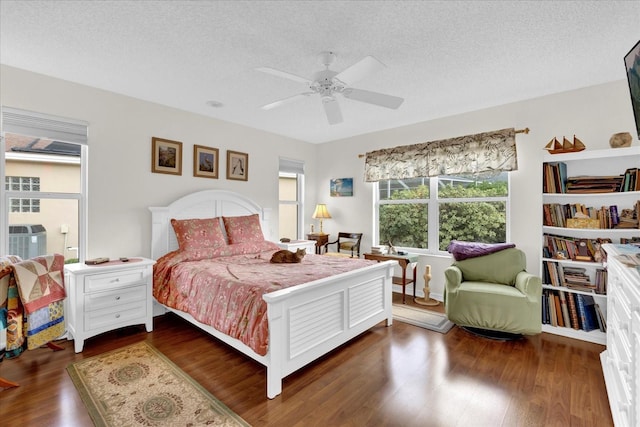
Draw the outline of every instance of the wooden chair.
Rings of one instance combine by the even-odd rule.
[[[360,246],[363,233],[355,233],[339,232],[337,240],[325,244],[325,253],[328,254],[328,250],[330,245],[336,245],[336,252],[333,254],[339,254],[343,252],[341,251],[346,251],[350,253],[351,258],[356,257],[360,258]]]

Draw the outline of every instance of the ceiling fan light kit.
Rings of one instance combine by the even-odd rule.
[[[343,121],[341,110],[335,94],[341,94],[346,98],[357,101],[392,109],[397,109],[405,99],[398,97],[367,90],[352,88],[352,84],[384,69],[385,65],[374,57],[368,56],[339,73],[329,69],[336,59],[335,53],[328,51],[319,53],[318,60],[326,68],[315,73],[312,80],[307,79],[287,72],[267,67],[256,68],[256,70],[279,77],[285,78],[306,84],[311,92],[305,92],[282,99],[262,106],[262,109],[269,110],[291,103],[315,94],[319,94],[329,125],[337,124]]]

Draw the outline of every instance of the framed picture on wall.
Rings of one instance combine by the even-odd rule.
[[[349,197],[353,196],[353,178],[340,178],[336,179],[330,179],[330,197]]]
[[[194,177],[201,177],[218,179],[219,151],[217,148],[208,147],[200,145],[194,145]]]
[[[158,173],[181,175],[182,173],[182,142],[153,137],[152,140],[152,173]]]
[[[227,169],[226,173],[229,180],[235,180],[248,181],[248,154],[246,153],[239,152],[227,150]]]

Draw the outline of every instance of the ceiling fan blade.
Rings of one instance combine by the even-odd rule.
[[[396,109],[403,103],[404,99],[399,97],[393,96],[371,91],[359,89],[348,88],[343,91],[343,95],[347,98],[362,102],[368,103],[392,109]]]
[[[259,71],[276,76],[289,79],[295,81],[303,83],[310,84],[311,82],[310,80],[291,73],[267,67],[256,68],[256,70]]]
[[[360,80],[385,68],[386,66],[381,62],[372,56],[368,56],[337,74],[334,78],[339,80],[349,86]]]
[[[322,100],[323,105],[329,124],[333,125],[334,124],[341,123],[343,120],[340,107],[337,101],[334,97],[323,97]]]
[[[261,109],[268,110],[292,103],[298,100],[309,96],[315,94],[312,92],[304,92],[306,93],[301,93],[267,104],[261,107]]]

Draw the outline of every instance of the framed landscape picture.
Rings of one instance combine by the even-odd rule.
[[[182,174],[182,144],[181,142],[153,137],[152,140],[152,172],[157,173],[180,175]]]
[[[248,181],[248,154],[246,153],[239,152],[227,150],[227,179],[231,180],[235,180]]]
[[[208,147],[200,145],[194,145],[194,177],[201,177],[217,179],[218,177],[219,151],[217,148]]]
[[[340,178],[336,179],[331,179],[330,184],[330,197],[349,197],[353,196],[353,178]]]

